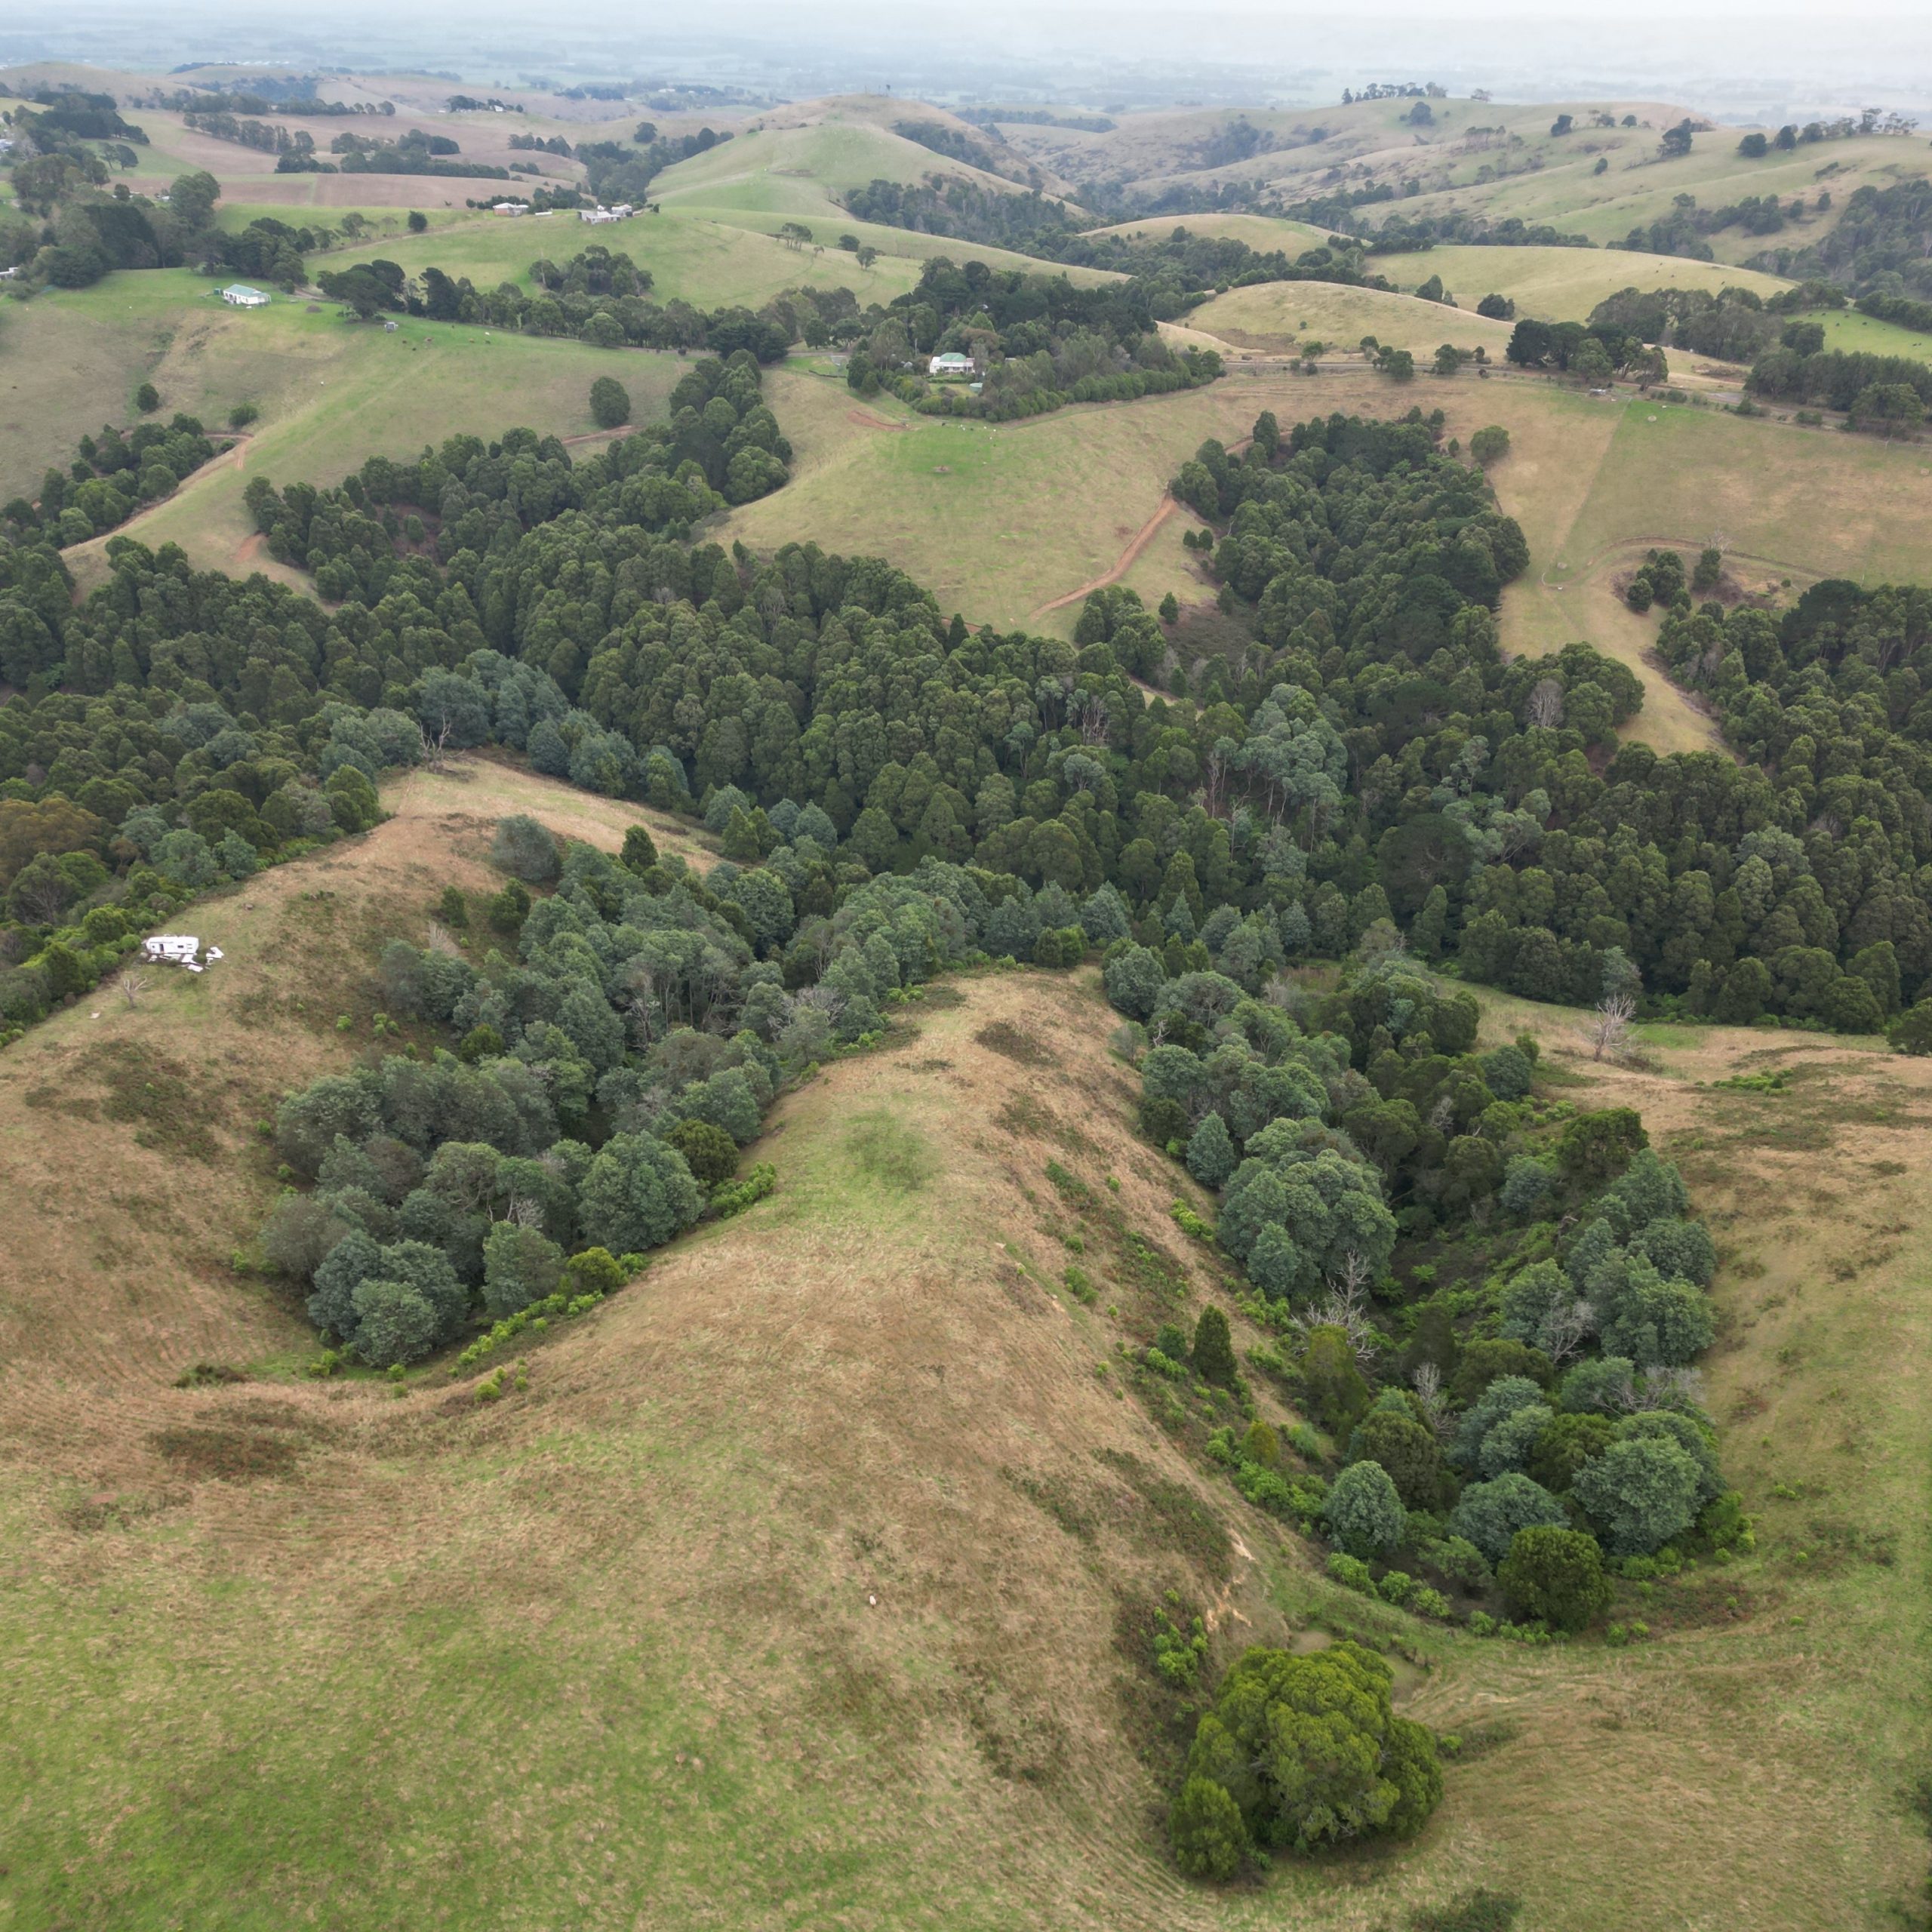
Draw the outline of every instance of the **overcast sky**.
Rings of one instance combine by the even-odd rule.
[[[1295,10],[1272,0],[958,0],[921,8],[889,0],[575,0],[569,8],[536,9],[520,0],[307,0],[298,8],[247,0],[0,0],[0,62],[62,57],[162,70],[188,60],[221,58],[312,66],[431,67],[482,81],[551,72],[620,78],[737,77],[790,95],[884,85],[960,97],[1117,98],[1143,106],[1153,96],[1318,103],[1367,80],[1441,79],[1457,91],[1487,85],[1502,99],[1630,95],[1707,105],[1730,118],[1857,103],[1932,109],[1932,0],[1858,0],[1828,8],[1797,0],[1638,0],[1609,9],[1554,9],[1546,0],[1475,0],[1468,9],[1426,8],[1414,0],[1355,0],[1344,12]]]

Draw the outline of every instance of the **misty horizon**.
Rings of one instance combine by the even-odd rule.
[[[1192,106],[1314,107],[1371,82],[1435,82],[1458,97],[1481,88],[1502,100],[1607,99],[1681,101],[1727,122],[1772,122],[1873,106],[1912,113],[1932,111],[1932,17],[1883,8],[1839,22],[1860,29],[1793,58],[1792,35],[1805,17],[1792,10],[1706,8],[1698,20],[1620,19],[1617,33],[1553,22],[1502,0],[1452,23],[1378,8],[1343,23],[1303,26],[1241,0],[1192,15],[1183,47],[1173,45],[1171,18],[1147,6],[1099,8],[1084,0],[1023,11],[1001,5],[977,11],[971,36],[940,43],[906,31],[903,17],[866,4],[814,13],[808,32],[790,11],[748,0],[709,9],[703,32],[595,9],[538,24],[501,8],[397,16],[357,5],[272,17],[220,3],[171,14],[164,24],[148,11],[109,5],[57,9],[38,0],[0,25],[0,67],[62,60],[158,75],[202,64],[435,75],[468,83],[528,86],[537,81],[688,81],[741,88],[774,101],[851,92],[901,93],[952,106],[1061,101],[1122,112]]]

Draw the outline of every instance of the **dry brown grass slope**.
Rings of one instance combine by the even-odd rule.
[[[1521,1896],[1518,1932],[1877,1932],[1924,1876],[1924,1829],[1908,1798],[1927,1745],[1924,1462],[1932,1068],[1844,1042],[1712,1029],[1654,1032],[1645,1066],[1604,1069],[1563,1049],[1570,1016],[1485,995],[1487,1038],[1538,1030],[1579,1104],[1633,1104],[1687,1172],[1724,1251],[1710,1385],[1729,1472],[1761,1518],[1759,1554],[1638,1602],[1654,1638],[1632,1650],[1485,1644],[1332,1592],[1293,1542],[1186,1462],[1121,1385],[1117,1344],[1177,1304],[1152,1282],[1184,1275],[1192,1306],[1214,1292],[1209,1263],[1168,1222],[1179,1171],[1132,1135],[1133,1076],[1104,1047],[1112,1022],[1091,975],[991,974],[929,989],[878,1052],[838,1061],[779,1104],[758,1151],[780,1174],[771,1198],[666,1250],[624,1294],[529,1346],[528,1386],[486,1407],[437,1367],[408,1386],[293,1377],[313,1340],[281,1298],[229,1268],[275,1185],[248,1124],[283,1088],[368,1051],[374,953],[452,880],[480,887],[491,818],[515,808],[614,844],[633,811],[498,768],[400,787],[396,817],[367,839],[273,872],[199,915],[231,955],[214,974],[162,983],[142,1010],[78,1005],[0,1057],[0,1173],[16,1213],[0,1260],[0,1607],[11,1721],[0,1737],[0,1904],[18,1924],[72,1928],[518,1927],[1385,1927],[1479,1881]],[[1217,1658],[1323,1617],[1367,1626],[1414,1653],[1407,1707],[1443,1730],[1488,1733],[1417,1845],[1306,1866],[1226,1893],[1180,1886],[1159,1848],[1171,1732],[1136,1617],[1168,1589],[1215,1613]],[[256,1379],[214,1389],[171,1386],[196,1360],[235,1365]],[[1711,1082],[1767,1066],[1792,1070],[1787,1093],[1742,1093]],[[1099,1296],[1083,1305],[1060,1287],[1076,1232]]]
[[[36,1924],[275,1924],[285,1906],[344,1926],[483,1923],[554,1925],[549,1887],[571,1887],[583,1926],[832,1923],[998,1924],[1023,1899],[1069,1926],[1162,1923],[1180,1890],[1155,1855],[1161,1786],[1137,1755],[1149,1741],[1145,1644],[1116,1651],[1122,1607],[1174,1587],[1234,1628],[1278,1635],[1263,1586],[1275,1539],[1264,1524],[1229,1539],[1191,1471],[1095,1364],[1111,1353],[1113,1323],[1057,1287],[1075,1218],[1044,1176],[1055,1157],[1082,1174],[1101,1294],[1133,1312],[1146,1291],[1115,1269],[1105,1230],[1124,1220],[1163,1244],[1172,1177],[1128,1131],[1131,1078],[1103,1049],[1107,1015],[1093,983],[1026,974],[933,991],[885,1054],[840,1063],[780,1106],[761,1150],[780,1165],[777,1195],[660,1257],[642,1284],[540,1350],[527,1390],[488,1409],[435,1371],[401,1401],[377,1380],[310,1384],[287,1372],[314,1343],[283,1297],[230,1269],[274,1189],[250,1127],[285,1087],[349,1061],[368,1038],[374,953],[452,880],[480,888],[490,815],[515,805],[614,841],[628,811],[490,769],[469,787],[419,776],[377,832],[197,909],[229,957],[205,978],[166,980],[134,1012],[104,1001],[71,1008],[0,1061],[0,1154],[9,1198],[40,1204],[0,1261],[6,1392],[0,1514],[21,1564],[3,1609],[33,1734],[75,1697],[88,1715],[20,1761],[1,1894]],[[363,1831],[379,1813],[368,1857],[317,1850],[317,1822]],[[254,1380],[210,1389],[171,1386],[195,1361],[243,1367]],[[122,1663],[64,1640],[91,1623]],[[621,1869],[582,1850],[621,1832]],[[195,1685],[218,1686],[218,1719],[203,1725]],[[528,1875],[543,1896],[503,1903],[503,1886]]]

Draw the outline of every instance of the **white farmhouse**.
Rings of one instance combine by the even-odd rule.
[[[530,204],[512,201],[504,201],[492,205],[492,212],[500,216],[520,216],[529,214],[531,211]]]
[[[222,300],[229,306],[252,308],[269,305],[272,299],[266,293],[246,285],[234,284],[223,288],[220,292]]]
[[[957,379],[970,377],[974,374],[975,366],[971,357],[955,352],[931,356],[928,366],[929,377]]]
[[[149,964],[176,964],[197,974],[205,970],[198,937],[183,935],[155,935],[144,940],[141,956]],[[224,957],[220,949],[211,946],[206,951],[205,961],[211,964]]]

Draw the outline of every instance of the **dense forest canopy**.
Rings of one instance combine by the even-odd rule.
[[[276,783],[230,785],[257,822],[274,791],[298,822],[340,706],[381,708],[469,743],[495,735],[495,697],[475,657],[540,672],[564,694],[600,786],[677,801],[735,786],[755,804],[813,804],[832,822],[842,859],[876,875],[937,857],[1011,878],[1029,892],[1117,891],[1140,940],[1201,946],[1219,971],[1227,908],[1243,928],[1244,983],[1280,960],[1347,952],[1377,921],[1394,918],[1419,956],[1536,997],[1592,1003],[1621,974],[1687,1012],[1875,1024],[1932,976],[1932,936],[1919,870],[1932,859],[1917,661],[1922,638],[1906,617],[1874,690],[1814,659],[1749,691],[1749,762],[1710,753],[1665,758],[1615,737],[1642,695],[1629,671],[1581,644],[1544,660],[1503,662],[1492,612],[1527,552],[1477,472],[1442,452],[1430,423],[1315,420],[1284,434],[1265,415],[1243,455],[1204,445],[1173,488],[1221,531],[1213,564],[1257,640],[1244,663],[1212,660],[1183,705],[1148,697],[1137,680],[1180,678],[1160,626],[1125,592],[1092,598],[1073,644],[948,624],[927,595],[885,567],[789,547],[767,563],[687,542],[704,515],[782,483],[787,451],[743,352],[687,377],[666,422],[578,463],[554,440],[454,441],[411,466],[374,460],[334,492],[251,481],[249,502],[275,555],[312,570],[331,605],[190,570],[177,554],[117,543],[111,583],[72,611],[58,555],[29,541],[4,554],[5,670],[29,694],[2,711],[10,790],[37,811],[57,798],[97,820],[100,858],[129,810],[189,805],[205,779],[181,788],[147,748],[173,700],[225,706],[242,742],[269,731],[294,750]],[[121,722],[89,740],[92,706]],[[1681,578],[1665,601],[1696,622]],[[20,1010],[46,997],[26,968]]]

